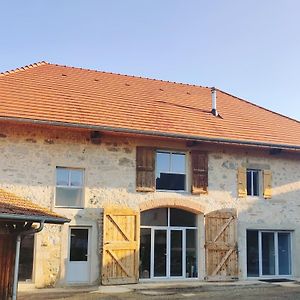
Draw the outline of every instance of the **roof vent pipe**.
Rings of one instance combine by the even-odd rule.
[[[214,116],[218,116],[217,107],[217,92],[215,87],[213,87],[211,88],[212,104],[212,111],[211,111]]]

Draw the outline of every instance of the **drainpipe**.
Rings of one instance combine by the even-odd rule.
[[[18,279],[19,266],[20,248],[21,240],[21,236],[38,233],[39,232],[44,228],[44,221],[41,221],[40,224],[39,228],[35,229],[27,230],[29,231],[22,232],[17,235],[16,244],[16,250],[15,259],[14,272],[13,285],[12,296],[12,300],[16,300],[17,298]]]

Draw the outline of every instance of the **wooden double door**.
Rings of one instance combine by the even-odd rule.
[[[102,284],[106,285],[117,284],[136,283],[141,278],[157,279],[158,278],[164,279],[198,277],[197,270],[197,266],[201,265],[202,259],[198,256],[200,243],[198,241],[195,256],[197,260],[192,270],[188,271],[187,252],[189,249],[186,244],[187,242],[187,228],[178,228],[149,226],[149,228],[140,226],[140,213],[128,208],[105,208],[103,218]],[[237,250],[236,211],[227,209],[212,212],[205,215],[205,224],[198,224],[198,228],[205,226],[205,264],[206,274],[205,278],[208,280],[221,280],[236,279],[238,276],[238,254]],[[142,259],[140,262],[140,255],[143,250],[143,242],[145,230],[148,231],[148,247],[145,248],[150,252],[149,268],[141,269]]]

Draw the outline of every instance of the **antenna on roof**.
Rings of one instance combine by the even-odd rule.
[[[214,116],[218,116],[217,107],[217,91],[215,87],[213,87],[211,88],[212,104],[212,109],[211,111]]]

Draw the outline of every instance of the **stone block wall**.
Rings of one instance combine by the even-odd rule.
[[[138,209],[161,204],[173,203],[179,207],[188,207],[192,210],[204,213],[223,208],[236,208],[238,212],[238,233],[240,278],[246,278],[246,246],[245,241],[246,229],[283,229],[294,230],[293,245],[293,253],[300,252],[300,156],[270,155],[262,150],[243,150],[219,146],[198,146],[209,152],[209,178],[208,195],[194,196],[189,192],[183,193],[165,192],[141,193],[135,192],[135,158],[137,145],[156,145],[159,149],[169,148],[188,152],[185,142],[152,140],[104,135],[100,145],[92,144],[87,131],[59,129],[2,124],[0,128],[0,187],[6,189],[56,211],[71,219],[71,223],[61,226],[49,225],[35,237],[35,250],[34,281],[37,287],[65,284],[69,227],[73,225],[88,226],[92,227],[91,283],[99,282],[101,242],[101,231],[102,209],[105,205],[120,205]],[[84,209],[55,208],[55,174],[57,166],[83,168],[85,173]],[[273,197],[269,200],[259,197],[241,199],[237,198],[237,169],[240,165],[271,170],[273,175]],[[295,276],[300,276],[300,259],[294,254],[293,263]],[[190,177],[187,184],[190,186]]]

